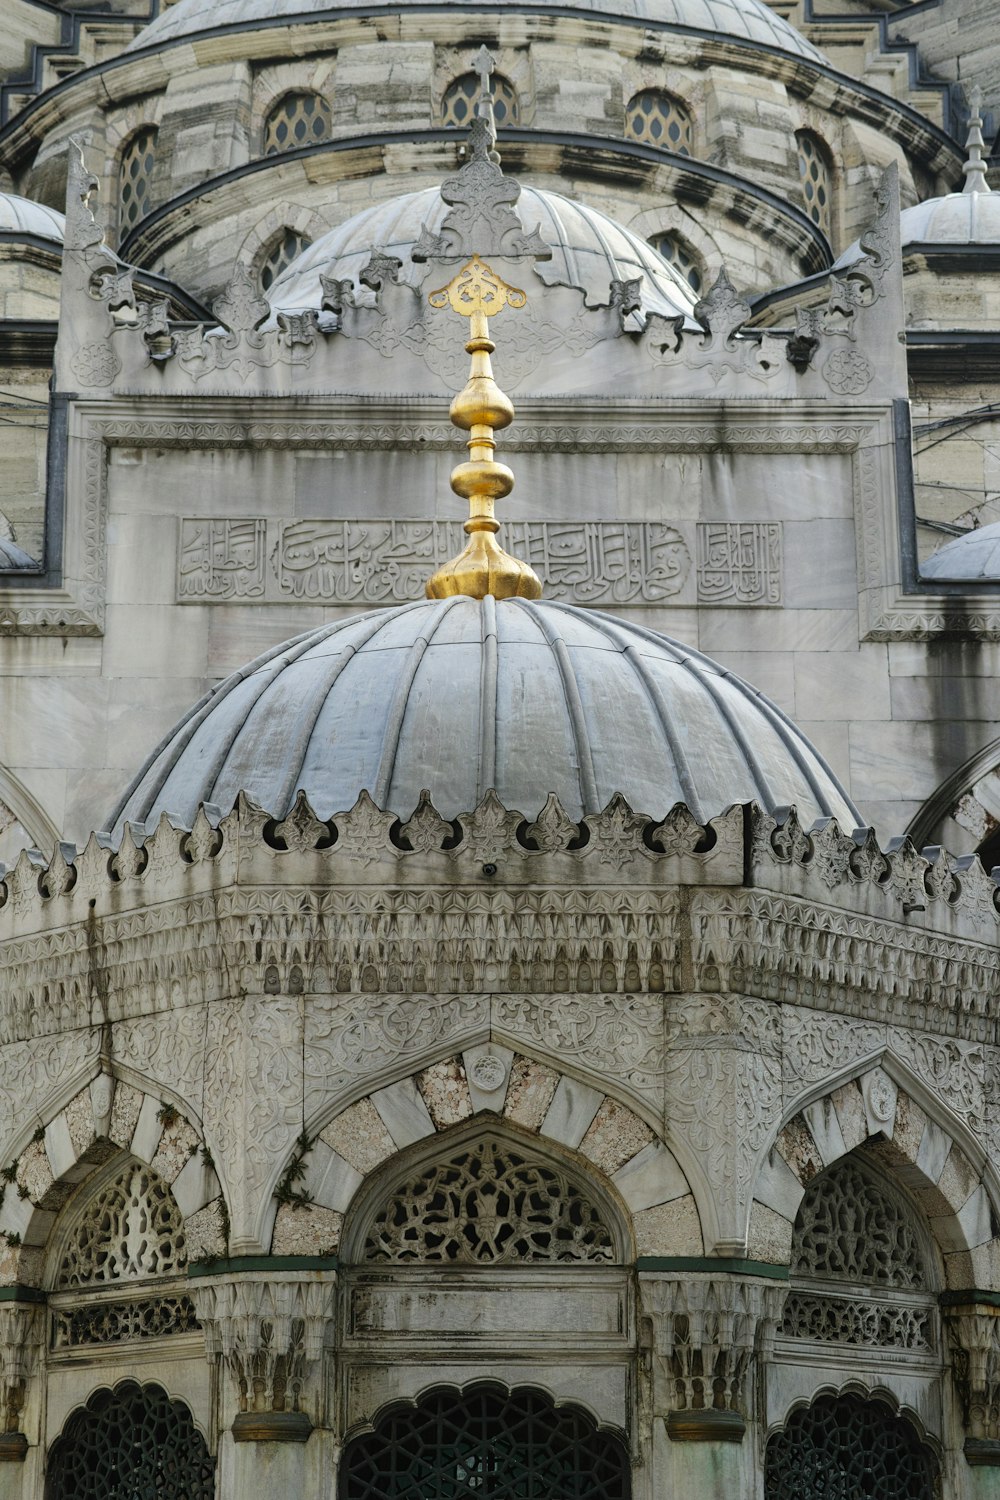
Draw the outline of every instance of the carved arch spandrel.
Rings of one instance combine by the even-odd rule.
[[[226,1214],[219,1181],[199,1127],[171,1103],[102,1072],[85,1084],[63,1107],[40,1115],[34,1135],[0,1166],[3,1194],[0,1206],[0,1285],[41,1286],[47,1255],[62,1209],[77,1190],[116,1157],[148,1165],[169,1188],[183,1216],[190,1260],[205,1259],[225,1253],[224,1234]]]
[[[284,1167],[262,1225],[261,1241],[275,1253],[335,1254],[339,1251],[344,1217],[367,1182],[401,1151],[480,1120],[528,1139],[535,1136],[544,1150],[569,1158],[586,1174],[598,1173],[629,1217],[637,1255],[701,1255],[704,1248],[699,1210],[687,1178],[674,1155],[651,1126],[620,1100],[512,1049],[490,1043],[469,1048],[355,1100],[332,1115]]]
[[[893,1055],[885,1053],[850,1076],[798,1100],[788,1112],[761,1162],[749,1215],[748,1255],[778,1261],[789,1254],[794,1220],[807,1184],[821,1171],[861,1147],[916,1198],[942,1256],[947,1288],[993,1288],[999,1280],[1000,1250],[997,1178],[984,1150],[967,1125]]]

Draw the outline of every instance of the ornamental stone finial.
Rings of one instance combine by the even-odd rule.
[[[990,193],[991,189],[986,179],[986,168],[982,156],[985,144],[982,133],[983,118],[981,114],[982,92],[978,85],[970,90],[969,97],[970,115],[968,132],[966,142],[967,158],[963,168],[965,176],[964,193]]]

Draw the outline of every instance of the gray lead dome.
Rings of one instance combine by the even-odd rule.
[[[111,816],[112,827],[154,821],[164,810],[190,823],[202,801],[227,810],[243,790],[278,818],[286,813],[301,787],[321,818],[351,807],[364,788],[380,806],[406,818],[425,787],[446,818],[472,810],[491,787],[507,806],[534,818],[553,791],[572,818],[599,811],[620,791],[637,811],[660,816],[681,800],[703,821],[735,802],[757,801],[769,809],[794,803],[804,821],[832,813],[848,829],[862,820],[830,770],[794,724],[761,694],[705,657],[657,633],[597,612],[553,602],[461,598],[388,608],[319,628],[266,653],[202,698],[153,753]]]

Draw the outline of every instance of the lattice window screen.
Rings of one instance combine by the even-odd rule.
[[[466,1147],[443,1162],[426,1167],[400,1187],[378,1213],[366,1236],[363,1259],[367,1262],[497,1264],[530,1261],[573,1261],[610,1262],[615,1258],[614,1239],[599,1209],[567,1175],[546,1164],[530,1160],[506,1143],[487,1139]]]
[[[801,1203],[793,1235],[791,1270],[794,1277],[822,1278],[831,1277],[907,1289],[924,1289],[927,1278],[916,1232],[904,1209],[853,1161],[847,1157],[812,1181]]]
[[[285,95],[269,112],[265,119],[263,131],[263,152],[265,156],[324,142],[330,138],[332,126],[332,113],[330,104],[324,97],[314,92],[296,92]]]
[[[830,237],[832,221],[832,194],[831,171],[826,150],[818,138],[808,132],[796,132],[799,170],[807,214],[826,236]]]
[[[654,249],[678,271],[695,293],[701,294],[704,284],[704,268],[700,260],[678,235],[670,231],[652,237],[649,242]]]
[[[167,1186],[150,1167],[131,1161],[92,1199],[64,1251],[56,1282],[56,1290],[176,1274],[184,1270],[187,1263],[181,1214]]]
[[[170,1399],[162,1387],[128,1381],[111,1390],[104,1388],[92,1395],[85,1407],[71,1415],[48,1457],[45,1500],[128,1500],[155,1496],[157,1500],[214,1500],[214,1463],[186,1405]]]
[[[149,211],[151,204],[151,185],[155,159],[157,132],[154,127],[146,127],[136,132],[126,144],[122,152],[119,169],[119,212],[120,230],[122,237],[135,226]]]
[[[374,1432],[357,1437],[346,1448],[342,1464],[343,1500],[412,1500],[540,1500],[629,1500],[630,1480],[627,1455],[616,1437],[598,1430],[583,1413],[568,1406],[557,1409],[538,1391],[516,1390],[510,1393],[489,1384],[466,1391],[444,1390],[428,1392],[415,1409],[391,1412],[376,1421]]]
[[[260,274],[260,284],[262,291],[266,292],[293,261],[309,247],[311,241],[306,237],[287,227],[270,248],[262,264]]]
[[[818,1398],[809,1408],[793,1412],[782,1431],[773,1435],[767,1444],[765,1466],[765,1500],[916,1500],[934,1500],[937,1490],[934,1459],[918,1440],[912,1428],[880,1402],[866,1401],[852,1394]]]
[[[691,155],[691,118],[686,109],[670,94],[657,90],[644,90],[633,97],[627,106],[625,120],[625,134],[631,138],[685,155]]]
[[[467,127],[475,114],[475,107],[480,97],[480,79],[476,73],[468,73],[457,78],[447,87],[442,100],[442,121],[445,126]],[[513,85],[503,75],[493,74],[491,81],[491,89],[493,97],[494,117],[497,126],[516,125],[519,121],[519,100]]]

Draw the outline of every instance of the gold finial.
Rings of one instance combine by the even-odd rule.
[[[495,431],[509,425],[515,416],[512,403],[494,382],[490,356],[496,347],[489,336],[488,317],[497,315],[506,307],[523,308],[527,294],[505,283],[478,255],[474,255],[445,287],[429,295],[433,308],[449,307],[470,320],[470,336],[465,348],[472,358],[468,383],[451,403],[450,416],[454,425],[469,432],[469,460],[455,467],[450,478],[453,491],[469,501],[469,518],[464,528],[470,539],[462,553],[438,570],[425,586],[428,598],[443,598],[455,595],[539,598],[543,585],[530,567],[506,553],[494,539],[500,525],[494,517],[494,501],[509,494],[515,481],[511,470],[494,460]]]

